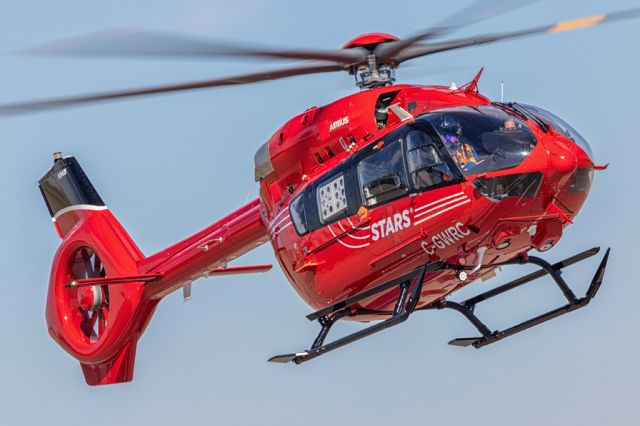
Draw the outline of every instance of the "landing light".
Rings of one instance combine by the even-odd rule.
[[[553,243],[551,242],[547,242],[539,247],[538,251],[542,252],[550,249],[553,247]]]
[[[504,240],[504,241],[496,245],[496,249],[501,250],[506,248],[510,246],[510,241],[508,240]]]

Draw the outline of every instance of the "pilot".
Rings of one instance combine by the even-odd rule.
[[[461,169],[466,170],[470,169],[479,163],[478,155],[474,149],[466,140],[462,134],[462,126],[456,118],[449,116],[444,116],[440,124],[445,141],[445,145],[456,163]]]

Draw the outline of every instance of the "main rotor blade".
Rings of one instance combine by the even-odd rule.
[[[407,60],[440,52],[491,43],[499,41],[546,33],[555,33],[580,29],[594,26],[599,24],[608,23],[630,19],[634,19],[640,17],[640,7],[608,14],[597,15],[559,22],[552,24],[516,31],[499,34],[491,34],[435,43],[426,44],[411,46],[399,53],[396,58],[397,64]]]
[[[183,91],[197,89],[246,84],[295,76],[345,70],[345,65],[328,62],[324,63],[314,63],[285,68],[242,75],[200,81],[127,90],[108,92],[28,102],[0,105],[0,116],[18,115],[66,107],[120,99],[157,94]]]
[[[365,61],[368,53],[363,49],[335,49],[331,50],[287,49],[253,47],[234,43],[229,43],[182,35],[123,29],[115,29],[95,33],[24,50],[17,53],[56,55],[83,56],[119,56],[134,57],[199,58],[210,59],[216,57],[252,57],[284,59],[331,61],[347,65],[351,65]]]
[[[392,61],[404,50],[422,41],[432,38],[442,36],[454,31],[465,27],[500,15],[539,1],[540,0],[476,0],[474,3],[449,16],[434,26],[426,29],[421,32],[400,41],[382,44],[377,47],[376,52],[378,62],[385,62]]]

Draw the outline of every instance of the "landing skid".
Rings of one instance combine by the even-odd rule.
[[[414,310],[419,300],[425,273],[441,269],[443,264],[439,263],[428,264],[400,277],[330,306],[307,316],[309,320],[318,320],[322,328],[309,350],[298,353],[280,355],[272,357],[267,361],[283,363],[292,362],[298,364],[305,362],[370,335],[404,322]],[[359,301],[396,286],[400,288],[398,299],[390,318],[324,345],[324,341],[333,325],[337,320],[346,316],[355,316],[376,313],[380,313],[361,310],[351,310],[350,306]]]
[[[482,336],[469,338],[459,338],[451,340],[448,344],[463,347],[471,346],[478,348],[488,345],[545,322],[588,305],[595,296],[601,286],[610,252],[608,248],[593,278],[585,296],[578,299],[561,276],[562,269],[593,256],[599,252],[599,248],[593,248],[552,265],[540,258],[532,256],[519,262],[523,264],[530,263],[540,266],[540,270],[500,286],[459,303],[446,301],[435,309],[453,309],[464,315],[478,330]],[[530,319],[512,327],[499,331],[491,332],[485,324],[473,313],[477,304],[549,274],[567,300],[567,304]],[[428,307],[424,310],[434,308]]]
[[[482,336],[450,340],[449,344],[457,346],[470,346],[480,348],[552,319],[588,305],[595,296],[601,285],[611,249],[607,250],[593,278],[585,296],[578,299],[561,276],[562,269],[596,255],[600,249],[593,248],[553,264],[534,256],[523,256],[511,261],[494,266],[521,264],[537,264],[541,269],[459,303],[446,300],[416,309],[423,285],[425,273],[448,269],[467,269],[467,268],[436,262],[427,264],[407,274],[308,315],[310,321],[318,320],[321,326],[321,330],[309,349],[302,352],[274,356],[268,361],[283,363],[292,362],[299,364],[310,360],[368,336],[406,321],[413,312],[423,310],[452,309],[464,315],[477,329]],[[509,328],[492,332],[473,312],[477,304],[542,277],[549,274],[567,300],[567,304]],[[368,315],[372,314],[389,314],[390,318],[326,344],[324,342],[333,324],[341,318]],[[399,287],[400,291],[393,311],[388,312],[351,309],[352,304],[394,287]]]

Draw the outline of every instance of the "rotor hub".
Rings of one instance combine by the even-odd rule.
[[[371,54],[367,65],[358,66],[353,68],[351,73],[355,76],[356,85],[361,89],[369,89],[378,87],[382,87],[393,84],[396,80],[394,67],[388,64],[378,65],[374,55]]]
[[[383,33],[369,33],[367,34],[359,35],[345,44],[342,48],[347,49],[357,47],[363,47],[372,50],[379,44],[393,41],[397,41],[401,40],[397,37],[389,34]]]
[[[363,48],[369,51],[366,62],[352,66],[349,73],[355,76],[356,84],[360,89],[366,89],[386,86],[395,83],[395,67],[393,64],[379,63],[378,58],[375,53],[376,47],[381,44],[390,42],[399,41],[400,39],[392,35],[384,33],[369,33],[357,37],[344,44],[343,49],[359,48]]]

